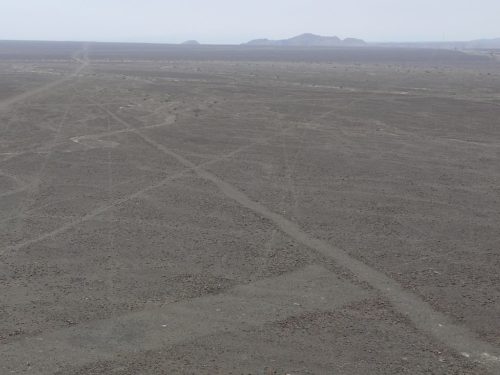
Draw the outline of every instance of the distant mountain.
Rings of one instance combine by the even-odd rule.
[[[340,47],[351,46],[355,47],[364,46],[371,46],[375,47],[379,46],[388,47],[411,48],[449,49],[462,50],[485,49],[500,49],[500,38],[492,39],[483,39],[468,41],[458,41],[442,42],[438,41],[430,42],[397,42],[375,43],[367,43],[361,39],[347,38],[343,40],[335,36],[322,36],[309,33],[305,33],[288,39],[277,40],[263,39],[257,39],[243,44],[253,46],[305,46],[334,47]]]
[[[500,38],[496,38],[494,39],[484,39],[474,40],[466,43],[466,44],[468,48],[483,48],[488,49],[490,48],[495,49],[499,49],[500,47]]]
[[[309,33],[305,33],[288,39],[278,40],[258,39],[250,41],[245,45],[264,46],[323,46],[327,47],[332,46],[363,46],[367,44],[361,39],[347,38],[343,40],[335,36],[322,36]]]
[[[444,42],[440,41],[430,42],[410,42],[374,43],[373,46],[397,47],[408,48],[419,48],[442,49],[467,50],[486,49],[500,49],[500,37],[495,39],[483,39],[468,41],[454,41]]]
[[[180,44],[185,45],[200,45],[200,43],[198,41],[194,40],[190,40],[186,41]]]

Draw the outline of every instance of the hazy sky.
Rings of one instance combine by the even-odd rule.
[[[283,38],[306,32],[343,37],[356,37],[371,41],[389,41],[466,40],[484,38],[500,37],[500,0],[178,0],[0,0],[0,39],[74,40],[171,42],[195,39],[207,43],[239,43],[260,37]]]

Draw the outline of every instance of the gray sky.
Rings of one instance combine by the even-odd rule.
[[[189,39],[195,39],[205,43],[241,43],[251,39],[265,37],[274,39],[285,38],[306,32],[343,37],[356,37],[371,41],[448,41],[500,37],[500,0],[240,0],[29,0],[0,0],[0,39],[125,41],[166,42],[179,42]]]

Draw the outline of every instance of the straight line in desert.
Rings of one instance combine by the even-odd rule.
[[[448,316],[433,309],[429,304],[413,293],[406,290],[396,281],[379,271],[352,257],[345,251],[332,245],[327,242],[309,235],[296,224],[281,215],[271,211],[265,206],[253,200],[234,186],[226,182],[214,174],[201,168],[196,168],[195,164],[146,135],[137,129],[134,133],[154,147],[175,159],[184,166],[191,169],[201,178],[211,182],[225,195],[242,206],[269,220],[282,231],[300,243],[332,259],[338,264],[351,272],[361,281],[366,282],[388,299],[396,310],[409,318],[421,331],[425,332],[467,358],[482,364],[496,373],[500,372],[500,351],[497,347],[482,340],[474,332],[463,326],[455,324]],[[126,121],[106,110],[113,117],[125,125]],[[133,127],[128,123],[127,127]]]
[[[26,247],[61,234],[105,212],[131,200],[139,197],[146,193],[150,192],[175,180],[186,176],[189,172],[194,171],[199,168],[206,167],[226,159],[231,158],[240,153],[257,145],[263,144],[289,130],[285,129],[277,134],[257,141],[238,148],[224,155],[212,159],[197,165],[191,162],[191,166],[181,171],[165,177],[157,183],[143,188],[133,193],[96,208],[90,212],[79,218],[69,222],[53,230],[44,233],[34,238],[17,243],[0,249],[0,255],[10,252],[14,252]],[[137,131],[133,130],[129,131],[133,134],[137,134]]]
[[[4,100],[0,104],[0,111],[6,110],[7,108],[16,103],[21,102],[28,99],[33,96],[43,93],[56,87],[74,78],[80,74],[89,64],[87,59],[82,59],[72,58],[76,60],[79,64],[76,69],[70,74],[57,80],[48,83],[28,91],[19,94]],[[86,51],[81,51],[84,53]]]
[[[237,286],[221,294],[200,297],[162,306],[154,309],[148,309],[102,320],[89,322],[24,339],[13,343],[0,346],[0,369],[5,373],[25,373],[41,375],[68,372],[94,362],[119,359],[118,356],[167,347],[209,335],[227,332],[233,332],[260,327],[265,324],[282,320],[288,317],[318,311],[330,311],[351,303],[363,300],[370,297],[370,292],[340,278],[333,273],[317,265],[312,265],[297,271],[245,285]]]

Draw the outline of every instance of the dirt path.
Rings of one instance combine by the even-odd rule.
[[[250,210],[274,223],[278,228],[300,243],[330,258],[353,273],[360,280],[366,282],[376,289],[390,301],[396,310],[406,316],[421,330],[429,334],[464,356],[481,363],[495,372],[500,371],[500,351],[492,345],[479,339],[476,334],[466,328],[455,324],[445,315],[433,309],[430,305],[414,294],[404,289],[401,285],[391,278],[348,255],[346,252],[308,234],[297,225],[281,215],[271,211],[263,205],[251,199],[245,194],[232,185],[224,181],[212,173],[205,170],[141,132],[139,129],[135,133],[152,146],[166,154],[174,158],[187,168],[192,170],[200,177],[213,183],[229,198]],[[132,126],[111,111],[105,111],[130,129]]]
[[[318,310],[325,311],[367,298],[370,293],[350,283],[342,280],[332,273],[319,266],[310,266],[302,270],[275,278],[267,279],[248,285],[238,286],[223,294],[198,298],[157,308],[124,315],[108,320],[96,321],[88,324],[41,335],[31,339],[0,347],[0,357],[6,359],[7,366],[0,367],[7,371],[26,371],[26,363],[30,363],[31,373],[46,374],[53,373],[66,367],[79,367],[94,362],[114,358],[124,351],[131,352],[153,350],[223,331],[237,331],[263,325],[268,322],[286,318],[295,314]],[[119,345],[108,345],[116,341]]]
[[[12,105],[23,101],[28,99],[31,97],[41,94],[54,88],[62,84],[71,80],[79,75],[88,65],[88,47],[84,46],[82,50],[74,54],[72,58],[79,64],[75,70],[69,75],[54,81],[33,89],[22,93],[7,99],[0,102],[0,111],[5,110]]]
[[[272,191],[267,197],[251,190],[259,176],[267,179],[260,183],[272,189],[272,178],[283,175],[292,194],[291,209],[297,208],[303,182],[292,178],[301,172],[300,153],[323,153],[328,163],[339,155],[326,148],[306,132],[320,132],[312,126],[296,129],[281,118],[279,126],[265,123],[276,113],[293,113],[294,108],[276,107],[266,119],[241,120],[239,114],[253,111],[253,107],[238,107],[235,129],[257,133],[248,138],[221,130],[227,119],[219,115],[212,124],[215,109],[227,111],[229,104],[222,104],[202,118],[192,116],[148,126],[155,120],[140,121],[160,100],[139,106],[141,89],[122,80],[116,87],[105,81],[110,94],[138,105],[136,110],[125,111],[93,94],[102,82],[86,74],[85,83],[75,80],[63,88],[81,84],[80,97],[92,96],[90,107],[71,102],[59,122],[41,169],[32,173],[40,185],[45,173],[48,186],[90,186],[82,191],[82,199],[93,198],[100,186],[105,194],[81,209],[40,197],[40,203],[53,204],[54,210],[34,212],[32,217],[49,213],[65,220],[18,237],[0,247],[0,255],[5,261],[5,310],[17,319],[4,325],[5,344],[0,347],[0,372],[51,374],[55,372],[84,374],[95,373],[85,368],[107,361],[119,363],[136,354],[146,355],[191,342],[189,357],[205,365],[198,342],[225,333],[246,335],[237,343],[250,342],[248,330],[268,330],[271,323],[282,324],[279,331],[280,342],[272,341],[273,346],[294,355],[280,346],[294,336],[281,336],[288,328],[315,338],[323,333],[321,345],[332,351],[322,363],[334,369],[330,361],[335,349],[355,354],[343,358],[356,364],[371,345],[366,327],[384,323],[384,329],[374,329],[374,347],[387,342],[380,360],[375,354],[365,358],[368,367],[381,362],[385,373],[389,365],[406,362],[408,352],[418,364],[408,368],[424,370],[428,353],[438,365],[447,362],[446,351],[466,369],[481,365],[493,374],[500,373],[500,350],[469,323],[455,319],[454,313],[427,302],[427,297],[369,259],[352,252],[340,236],[353,239],[364,229],[346,233],[338,221],[324,226],[331,234],[328,240],[309,226],[315,218],[306,214],[289,217],[282,209],[287,203],[273,204]],[[78,76],[90,63],[86,48],[72,56],[80,65],[71,75],[0,103],[0,110],[47,91]],[[263,152],[259,145],[275,146],[278,137],[296,132],[293,142],[284,145],[282,170],[261,171],[262,160],[271,162],[276,153],[258,158],[243,151]],[[22,180],[12,183],[18,177],[8,163],[5,175],[12,190],[0,194],[3,198],[27,189]],[[158,172],[151,181],[139,173],[123,174],[135,169],[126,159],[130,156],[133,161]],[[248,166],[247,181],[232,177],[231,166],[212,169],[216,163],[230,160],[239,171]],[[313,363],[315,354],[308,336],[295,347],[307,355],[307,363]],[[342,116],[342,109],[326,102],[318,119]],[[115,176],[139,182],[127,189],[112,191]],[[338,309],[355,310],[360,306],[359,317],[322,316]],[[392,314],[370,316],[369,297]],[[349,327],[346,332],[348,346],[342,347],[342,330],[327,331],[328,322]],[[93,145],[105,142],[128,147],[123,154],[110,148],[105,152]],[[239,354],[259,351],[269,338],[262,334],[249,350],[239,350]],[[405,245],[386,243],[383,250],[404,253]],[[47,192],[46,197],[68,199],[64,189]],[[313,190],[304,192],[304,196],[313,197],[321,204],[328,202]],[[333,200],[325,215],[335,216],[340,202]],[[428,339],[422,346],[414,346],[414,335]],[[76,119],[93,114],[87,128]],[[402,335],[398,339],[390,328],[400,323]],[[162,86],[161,96],[175,88],[172,83]],[[255,164],[238,164],[248,156]],[[371,242],[366,254],[378,251]],[[66,169],[55,163],[59,157],[65,162]],[[238,357],[226,362],[239,367]],[[313,313],[322,323],[315,329]],[[69,121],[69,110],[80,111]],[[232,345],[223,339],[223,352]],[[73,270],[83,267],[91,276]],[[399,353],[397,347],[404,345],[410,349]],[[265,364],[260,357],[253,357],[254,363]],[[17,215],[22,205],[8,211]],[[232,229],[230,222],[244,216]],[[137,90],[133,97],[124,90]],[[25,165],[33,165],[32,159],[26,158]],[[186,104],[186,113],[196,107]],[[60,152],[54,146],[67,144]],[[241,239],[252,234],[252,242]],[[331,142],[342,150],[342,143]],[[384,121],[375,125],[385,129]],[[381,229],[368,228],[376,234]],[[137,269],[129,265],[137,261]],[[148,365],[155,364],[148,356]],[[194,222],[199,217],[207,221]]]
[[[396,310],[409,318],[420,330],[429,334],[464,356],[481,363],[493,371],[500,371],[500,351],[492,345],[478,338],[476,334],[465,327],[454,324],[446,315],[435,310],[418,296],[404,289],[399,283],[378,271],[350,256],[346,252],[308,234],[297,225],[278,213],[273,212],[263,205],[251,199],[237,188],[180,155],[154,140],[139,129],[134,130],[133,126],[116,114],[95,102],[94,103],[113,118],[159,151],[175,159],[189,170],[194,171],[199,177],[211,182],[218,187],[222,193],[242,206],[271,221],[282,231],[300,243],[330,258],[353,273],[360,280],[366,282],[387,298],[393,305]]]

